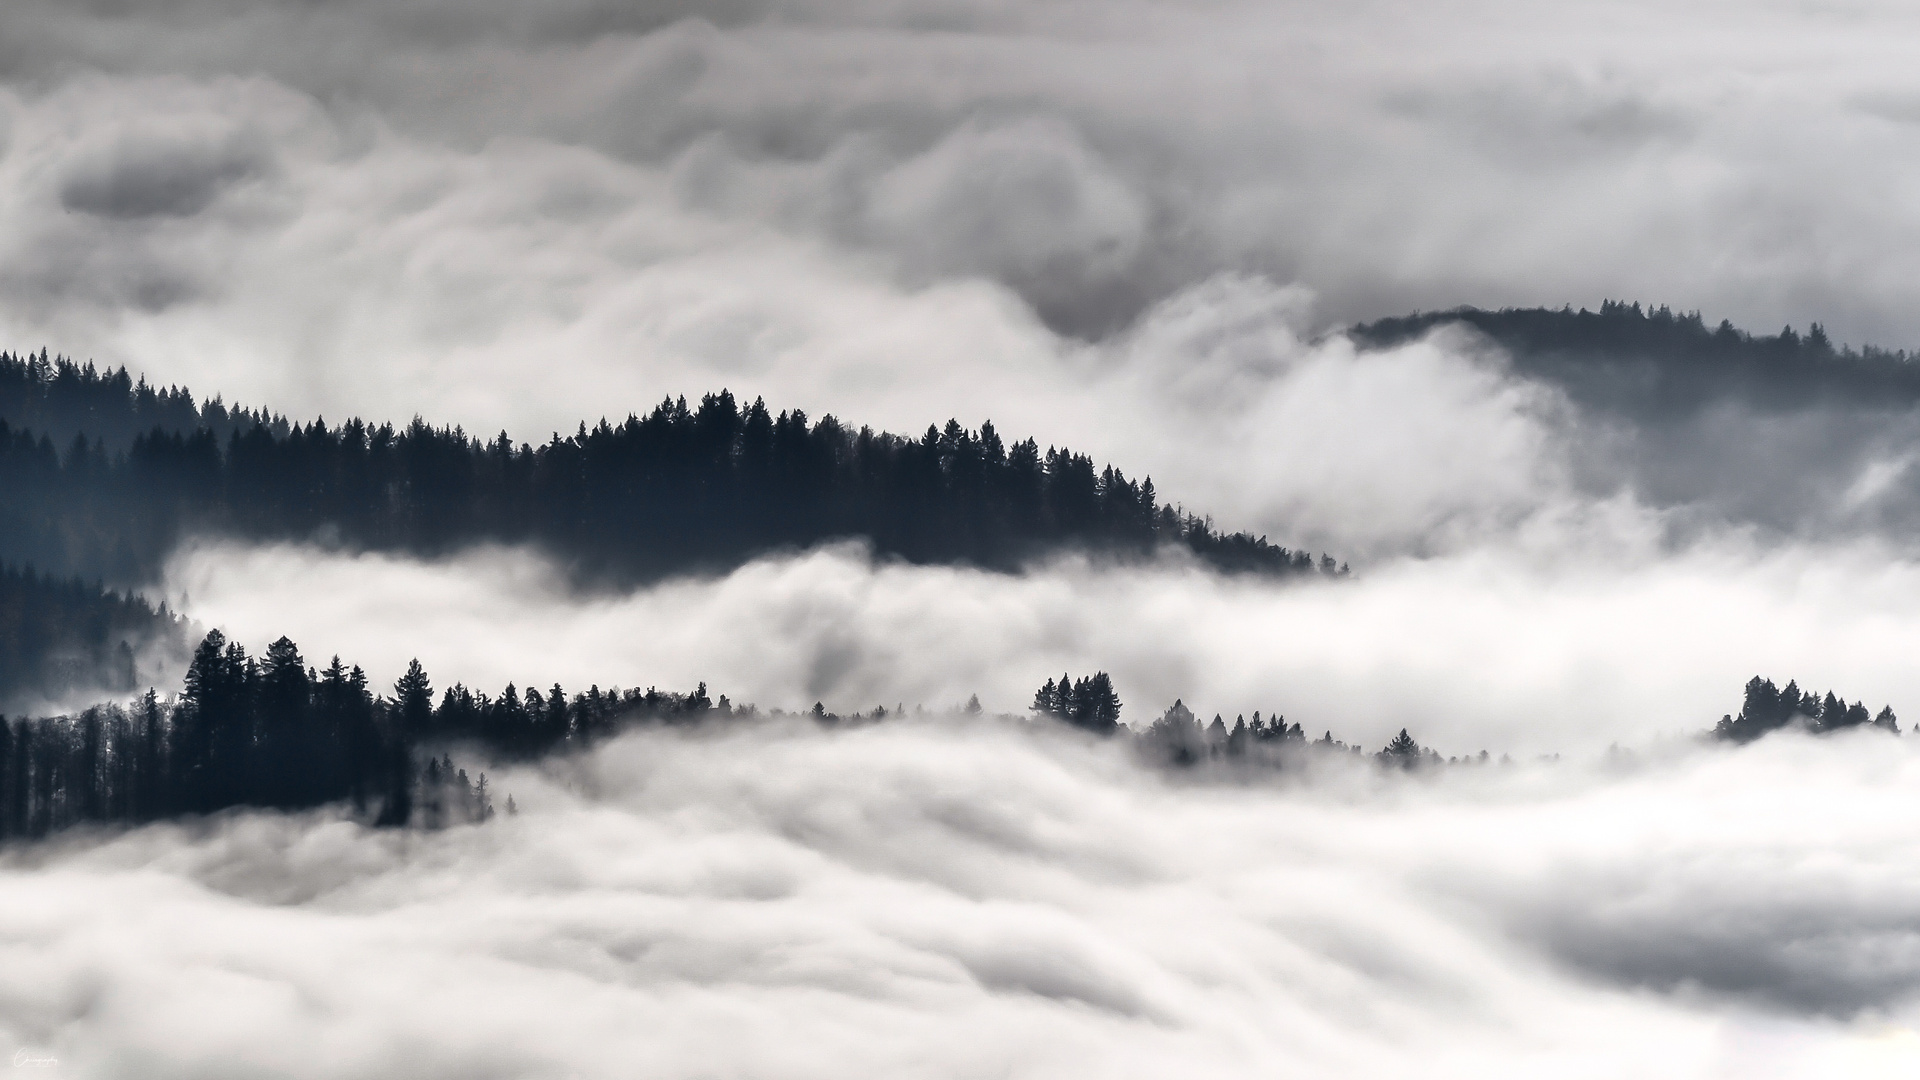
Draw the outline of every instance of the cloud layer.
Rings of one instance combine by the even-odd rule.
[[[212,545],[187,550],[171,566],[168,593],[198,620],[256,646],[288,633],[317,661],[337,652],[387,686],[417,656],[442,687],[458,680],[494,694],[507,683],[691,687],[700,680],[738,700],[799,710],[820,699],[836,711],[955,706],[975,692],[989,708],[1022,712],[1046,677],[1103,669],[1115,674],[1129,723],[1146,724],[1179,697],[1207,715],[1278,711],[1307,727],[1378,747],[1403,726],[1444,752],[1587,753],[1701,731],[1738,706],[1741,687],[1755,673],[1842,693],[1920,720],[1920,686],[1910,660],[1920,640],[1920,568],[1871,547],[1762,551],[1730,545],[1663,559],[1532,563],[1498,550],[1384,564],[1350,581],[1302,584],[1222,578],[1178,563],[1125,569],[1062,562],[1022,576],[873,564],[854,546],[760,561],[719,579],[677,581],[622,596],[571,595],[556,568],[527,552],[489,551],[438,564],[299,548]]]
[[[298,416],[424,417],[524,439],[714,388],[911,433],[951,416],[1107,457],[1191,509],[1359,563],[1354,581],[1289,586],[1219,578],[1178,562],[1118,569],[1063,559],[1016,576],[875,564],[856,546],[774,555],[723,577],[581,596],[535,552],[478,550],[437,564],[300,546],[197,545],[178,553],[161,588],[188,613],[255,646],[290,633],[315,660],[337,651],[386,685],[417,655],[439,683],[708,683],[763,706],[1023,705],[1046,676],[1109,669],[1137,724],[1180,696],[1207,714],[1267,711],[1374,746],[1404,726],[1444,752],[1567,753],[1570,762],[1397,781],[1337,770],[1288,784],[1167,780],[1106,747],[982,722],[924,721],[832,734],[774,724],[736,735],[633,735],[582,759],[495,775],[528,811],[488,827],[399,837],[327,817],[244,814],[0,852],[0,1049],[54,1054],[81,1076],[502,1076],[1908,1076],[1917,1062],[1913,754],[1891,739],[1782,739],[1711,755],[1662,739],[1709,726],[1756,671],[1920,714],[1920,579],[1900,501],[1911,419],[1816,411],[1761,417],[1729,406],[1660,430],[1611,427],[1457,334],[1361,355],[1327,327],[1411,308],[1650,299],[1763,328],[1821,320],[1841,341],[1920,342],[1911,291],[1920,211],[1901,182],[1920,115],[1909,10],[1890,3],[1165,3],[1154,0],[780,2],[22,3],[0,33],[0,340],[92,357]],[[1615,741],[1643,756],[1587,766]]]
[[[292,1076],[821,1077],[834,1075],[1299,1076],[1893,1076],[1912,1071],[1920,1046],[1885,1025],[1910,1018],[1920,967],[1913,943],[1916,853],[1899,815],[1916,777],[1910,754],[1863,740],[1779,740],[1735,753],[1653,762],[1613,776],[1564,766],[1477,769],[1429,782],[1331,773],[1306,786],[1171,785],[1112,752],[1074,739],[947,719],[829,734],[779,724],[735,736],[632,735],[584,759],[494,776],[525,810],[519,817],[430,835],[377,834],[324,816],[240,815],[16,851],[1,907],[0,1036],[84,1076],[204,1076],[224,1070]]]

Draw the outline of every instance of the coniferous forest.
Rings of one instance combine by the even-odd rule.
[[[1344,574],[1345,566],[1242,532],[1228,533],[1161,500],[1150,477],[1137,482],[1070,450],[1004,440],[989,422],[972,431],[953,421],[910,439],[740,403],[723,390],[690,409],[684,398],[535,447],[426,425],[303,424],[136,381],[123,369],[104,371],[45,355],[0,355],[0,559],[31,583],[50,573],[132,586],[154,581],[166,556],[187,537],[314,541],[433,557],[487,542],[536,545],[594,584],[628,585],[674,574],[724,572],[760,554],[845,538],[864,539],[880,557],[1010,570],[1053,551],[1074,550],[1105,558],[1144,558],[1171,546],[1223,571],[1277,575]],[[5,613],[0,704],[82,688],[128,690],[128,653],[160,640],[177,653],[190,647],[168,614],[97,587],[88,598],[35,586]]]
[[[438,826],[485,821],[496,812],[485,773],[469,776],[445,747],[476,748],[492,760],[526,760],[557,752],[581,750],[637,724],[693,725],[757,719],[760,710],[711,697],[704,682],[690,692],[592,687],[583,692],[508,685],[495,696],[457,684],[436,693],[430,676],[416,660],[386,693],[374,689],[359,665],[346,666],[337,655],[317,669],[283,636],[255,657],[216,630],[208,633],[193,652],[182,694],[163,699],[152,688],[131,705],[107,704],[52,718],[0,718],[0,838],[40,836],[85,823],[134,823],[241,807],[293,810],[338,803],[369,824]],[[1036,692],[1029,716],[1107,738],[1126,734],[1141,757],[1158,765],[1185,768],[1207,765],[1289,771],[1325,757],[1354,758],[1363,751],[1326,733],[1314,740],[1278,712],[1202,722],[1179,700],[1149,724],[1130,730],[1119,722],[1123,705],[1105,671],[1088,676],[1048,678]],[[1815,734],[1861,727],[1900,734],[1890,706],[1870,718],[1864,705],[1755,677],[1747,684],[1741,713],[1723,718],[1709,736],[1741,744],[1796,723]],[[1392,771],[1489,763],[1489,753],[1447,759],[1403,730],[1370,758]],[[898,715],[884,707],[843,717],[816,703],[806,716],[825,726],[883,722]],[[963,711],[979,714],[977,698]]]
[[[1583,405],[1608,410],[1682,412],[1734,400],[1775,407],[1796,407],[1822,401],[1852,401],[1880,407],[1920,402],[1920,366],[1906,350],[1835,345],[1817,322],[1803,334],[1788,327],[1773,335],[1752,335],[1724,320],[1710,327],[1698,312],[1677,312],[1668,307],[1607,300],[1598,310],[1526,308],[1487,310],[1469,307],[1377,320],[1350,328],[1351,337],[1365,347],[1384,347],[1414,340],[1443,325],[1468,326],[1502,347],[1520,372],[1545,378],[1567,389]]]
[[[456,684],[435,697],[431,679],[416,661],[387,693],[372,686],[361,668],[334,658],[322,668],[309,665],[294,642],[282,636],[257,656],[212,630],[194,650],[181,695],[163,698],[151,688],[131,705],[103,704],[64,717],[0,719],[0,836],[36,836],[84,822],[137,822],[239,807],[298,809],[343,802],[368,823],[433,825],[482,820],[495,810],[484,773],[471,778],[438,746],[477,745],[494,759],[526,759],[564,748],[582,748],[630,723],[686,723],[735,715],[726,697],[711,701],[703,684],[690,693],[596,687],[570,695],[562,688],[506,687],[495,697]]]
[[[296,424],[212,406],[196,414],[185,390],[153,391],[121,371],[101,372],[63,360],[0,356],[0,380],[10,389],[0,411],[0,554],[48,571],[143,582],[183,537],[206,533],[249,539],[329,539],[358,548],[438,555],[481,542],[540,545],[591,578],[628,583],[679,573],[724,571],[767,551],[801,548],[837,538],[864,538],[879,555],[920,563],[963,563],[1006,571],[1060,548],[1130,558],[1178,545],[1219,570],[1278,574],[1337,573],[1337,563],[1245,533],[1221,533],[1204,519],[1162,501],[1150,478],[1136,481],[1071,450],[1003,439],[990,422],[970,431],[952,420],[913,439],[736,401],[727,391],[705,396],[696,408],[677,398],[616,424],[603,421],[536,447],[413,422],[402,428],[360,421]],[[63,445],[30,424],[37,416],[64,428],[90,417],[104,433],[78,429]]]
[[[0,564],[0,706],[12,699],[59,699],[77,692],[130,693],[140,688],[142,656],[164,667],[184,656],[186,621],[161,604],[156,607],[136,592],[115,592],[79,578],[59,579],[15,566]]]
[[[454,685],[437,697],[418,663],[387,694],[338,659],[316,668],[284,637],[256,657],[213,631],[192,648],[185,619],[104,582],[149,582],[170,550],[189,536],[308,540],[429,556],[484,542],[539,545],[589,580],[616,584],[731,568],[759,554],[845,537],[865,539],[881,557],[1009,570],[1056,549],[1135,559],[1172,545],[1224,572],[1343,575],[1346,566],[1244,533],[1227,533],[1161,499],[1155,487],[1076,453],[949,422],[913,440],[710,393],[692,408],[682,398],[536,446],[426,425],[299,423],[84,365],[41,355],[0,355],[0,559],[0,702],[134,694],[142,687],[141,656],[191,653],[183,694],[96,706],[65,717],[8,720],[0,746],[0,835],[33,836],[85,821],[134,821],[241,806],[296,808],[343,802],[369,822],[441,824],[488,817],[492,793],[433,747],[467,745],[510,759],[588,745],[632,722],[690,723],[758,713],[706,694],[508,686],[495,697]],[[1696,383],[1839,367],[1868,391],[1920,396],[1920,380],[1903,354],[1834,350],[1820,332],[1758,339],[1663,310],[1609,303],[1600,312],[1460,311],[1361,325],[1360,342],[1391,345],[1447,321],[1464,321],[1539,364],[1581,355],[1655,357],[1664,377]],[[1360,753],[1328,732],[1316,740],[1278,715],[1201,722],[1179,701],[1133,736],[1143,755],[1174,767],[1221,761],[1284,768],[1305,753]],[[1868,725],[1898,733],[1894,714],[1754,678],[1741,710],[1712,729],[1714,739],[1742,743],[1795,724],[1820,733]],[[1126,730],[1110,675],[1050,678],[1035,691],[1030,714],[1108,737]],[[1398,769],[1445,762],[1404,730],[1373,758]],[[888,712],[841,717],[814,706],[821,723],[881,720]]]

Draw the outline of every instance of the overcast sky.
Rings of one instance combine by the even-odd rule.
[[[1905,46],[1920,15],[1896,3],[1436,3],[1064,2],[606,3],[56,3],[10,3],[0,58],[0,339],[115,362],[289,412],[428,417],[535,438],[588,417],[719,386],[910,430],[951,414],[1035,430],[1043,440],[1098,441],[1098,419],[1025,402],[1068,374],[1118,365],[1116,344],[1157,308],[1233,275],[1272,291],[1303,331],[1416,308],[1648,299],[1769,330],[1819,319],[1841,340],[1920,344],[1920,309],[1910,302],[1920,211],[1903,178],[1920,134],[1920,86]]]

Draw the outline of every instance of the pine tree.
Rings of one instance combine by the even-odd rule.
[[[1046,681],[1036,692],[1030,710],[1045,715],[1053,715],[1057,710],[1057,695],[1056,684],[1050,676]]]
[[[1411,736],[1405,728],[1375,756],[1381,764],[1404,769],[1411,769],[1419,764],[1424,754],[1423,748]]]
[[[399,708],[401,728],[411,737],[417,738],[428,734],[433,728],[433,702],[431,681],[416,657],[410,661],[407,670],[395,684],[395,701]]]

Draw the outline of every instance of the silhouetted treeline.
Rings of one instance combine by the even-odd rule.
[[[33,569],[0,564],[0,708],[17,707],[12,703],[90,693],[100,696],[132,692],[140,685],[135,655],[151,652],[163,660],[185,652],[185,620],[169,611],[163,602],[157,609],[137,595],[107,591],[97,583],[41,576]]]
[[[1177,544],[1224,571],[1337,574],[1343,567],[1244,533],[1222,534],[1207,521],[1161,502],[1150,478],[1138,482],[1072,451],[1004,441],[990,423],[971,431],[952,421],[915,439],[847,427],[829,416],[814,422],[799,410],[772,414],[760,400],[743,409],[723,390],[690,409],[684,399],[665,401],[650,413],[533,446],[513,444],[504,433],[488,442],[416,421],[404,429],[362,423],[253,426],[222,437],[210,429],[155,429],[134,439],[124,454],[81,436],[64,445],[0,418],[0,554],[52,568],[130,581],[147,580],[179,539],[195,530],[255,539],[328,538],[351,546],[432,555],[483,541],[540,544],[588,575],[630,580],[686,571],[728,569],[760,553],[846,537],[865,537],[878,553],[920,563],[962,563],[1006,570],[1057,547],[1136,557]]]
[[[37,355],[0,353],[0,415],[16,429],[28,429],[49,438],[54,445],[64,447],[80,434],[110,453],[127,449],[136,437],[158,429],[188,433],[205,427],[220,439],[261,424],[282,435],[289,429],[286,419],[259,411],[227,407],[218,397],[199,405],[185,388],[149,386],[143,377],[136,381],[125,368],[99,370],[91,363],[81,364],[64,357],[50,357],[44,349]]]
[[[140,822],[243,806],[292,810],[342,802],[371,824],[437,826],[486,819],[494,812],[485,776],[472,780],[446,756],[422,755],[422,748],[440,743],[479,743],[495,756],[526,757],[585,745],[625,724],[650,721],[681,723],[736,714],[725,697],[711,701],[703,684],[692,693],[595,688],[570,696],[557,684],[546,693],[509,686],[495,698],[454,685],[435,704],[431,682],[416,661],[388,695],[375,694],[362,670],[334,658],[323,670],[308,666],[294,643],[281,637],[256,658],[215,631],[195,648],[182,696],[162,701],[152,690],[130,707],[109,703],[69,717],[0,720],[0,836],[38,836],[82,822]]]
[[[1789,681],[1785,688],[1779,688],[1771,681],[1756,676],[1746,684],[1742,708],[1738,716],[1726,715],[1714,726],[1713,735],[1718,739],[1740,743],[1750,742],[1772,731],[1796,725],[1816,733],[1826,733],[1868,725],[1896,734],[1900,732],[1898,721],[1890,705],[1871,715],[1863,702],[1847,703],[1830,691],[1823,694],[1801,690],[1795,681]]]
[[[1826,401],[1842,400],[1879,407],[1910,406],[1920,401],[1920,367],[1906,351],[1835,346],[1817,322],[1803,334],[1788,327],[1773,336],[1748,334],[1724,320],[1709,327],[1699,313],[1608,301],[1598,310],[1506,309],[1491,311],[1468,307],[1385,319],[1352,327],[1349,332],[1361,345],[1379,347],[1411,340],[1442,324],[1469,325],[1508,350],[1519,372],[1544,378],[1561,385],[1579,403],[1645,417],[1692,411],[1728,398],[1763,407],[1800,408]]]

